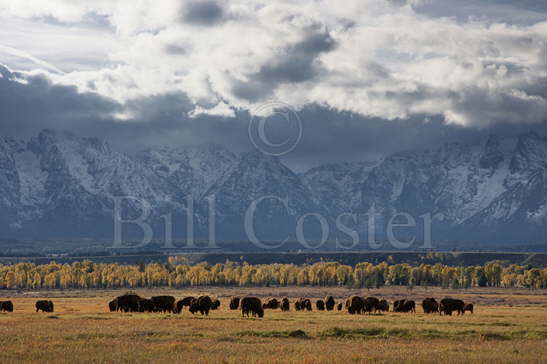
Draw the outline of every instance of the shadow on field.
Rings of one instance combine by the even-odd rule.
[[[243,337],[280,338],[295,338],[302,339],[325,338],[364,339],[368,338],[375,339],[387,339],[391,338],[408,339],[418,339],[422,338],[435,339],[441,339],[464,340],[470,339],[489,340],[515,340],[526,339],[541,340],[547,338],[547,330],[539,331],[525,331],[525,330],[506,332],[499,332],[468,330],[460,331],[443,331],[431,329],[420,330],[416,330],[401,328],[386,328],[376,327],[351,329],[347,328],[334,327],[320,331],[314,335],[310,335],[303,330],[283,331],[242,331],[235,334],[236,336]]]
[[[311,338],[305,331],[298,329],[299,330],[285,331],[242,331],[235,334],[237,336],[263,337],[266,338],[294,338],[307,339]]]

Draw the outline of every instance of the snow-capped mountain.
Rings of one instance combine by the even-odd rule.
[[[534,133],[528,133],[518,137],[500,140],[494,135],[478,144],[465,144],[457,143],[447,144],[437,149],[396,153],[376,163],[360,164],[336,164],[312,169],[305,174],[305,178],[316,194],[329,207],[329,211],[338,213],[346,211],[365,215],[372,207],[378,215],[379,226],[375,229],[381,232],[393,214],[400,212],[410,213],[418,222],[421,215],[428,214],[442,216],[442,221],[436,222],[439,233],[436,238],[444,240],[472,240],[487,239],[493,242],[508,241],[538,241],[547,230],[547,140]],[[366,222],[360,221],[358,229],[366,231]]]
[[[0,138],[0,225],[3,237],[49,238],[60,237],[112,237],[114,200],[123,197],[125,219],[139,217],[143,201],[150,205],[149,221],[161,227],[162,217],[170,213],[177,224],[175,238],[185,238],[188,197],[193,199],[196,234],[206,236],[212,198],[214,203],[217,240],[230,239],[247,240],[244,222],[254,201],[259,201],[253,214],[253,227],[258,236],[270,239],[294,238],[297,220],[309,213],[320,214],[329,226],[329,238],[337,237],[334,220],[342,213],[367,214],[373,207],[383,225],[397,212],[409,213],[417,219],[425,213],[443,215],[435,238],[440,240],[537,241],[547,232],[547,139],[531,132],[514,138],[500,139],[494,136],[475,144],[451,143],[436,149],[395,153],[377,161],[321,165],[298,176],[277,158],[264,155],[255,150],[237,155],[218,145],[181,148],[151,148],[134,154],[120,153],[98,138],[86,138],[59,131],[45,130],[27,141],[6,137]],[[307,239],[321,237],[315,216],[308,216],[304,225]],[[355,223],[355,229],[364,232],[368,225],[361,220]]]
[[[244,230],[245,216],[249,211],[253,210],[253,225],[258,225],[256,229],[262,232],[262,237],[277,238],[294,235],[294,227],[298,218],[309,213],[321,213],[326,217],[328,212],[313,197],[312,191],[305,185],[300,177],[287,167],[281,163],[277,157],[267,156],[258,151],[253,150],[242,154],[237,161],[207,192],[205,197],[209,199],[214,198],[217,220],[221,226],[225,226],[225,233],[229,232],[232,237],[241,239],[245,234]],[[254,209],[253,202],[257,205]]]
[[[358,205],[361,198],[361,186],[366,180],[369,174],[376,166],[380,164],[380,161],[368,161],[357,163],[343,163],[322,165],[311,169],[302,175],[302,179],[312,192],[318,201],[329,210],[330,214],[338,214],[348,212],[348,207]]]

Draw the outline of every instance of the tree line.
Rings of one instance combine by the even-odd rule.
[[[359,263],[354,266],[340,264],[335,262],[321,262],[303,265],[285,264],[262,264],[254,265],[230,262],[212,265],[204,263],[194,265],[180,264],[175,256],[166,263],[157,263],[130,265],[95,263],[89,260],[67,264],[52,263],[40,265],[29,263],[20,263],[13,265],[0,265],[0,289],[68,289],[149,288],[165,287],[174,288],[209,286],[336,286],[359,288],[378,288],[384,286],[435,286],[447,288],[494,287],[542,289],[547,287],[547,268],[540,269],[516,264],[506,265],[494,262],[475,266],[451,266],[440,264],[422,264],[415,266],[407,264],[389,264],[385,262],[374,264],[366,262]]]

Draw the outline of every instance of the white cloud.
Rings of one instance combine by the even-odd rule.
[[[94,69],[88,65],[62,75],[50,75],[55,82],[78,86],[81,91],[93,91],[121,102],[179,91],[185,94],[195,105],[194,116],[205,113],[230,117],[235,109],[253,109],[258,103],[275,98],[299,107],[313,103],[339,110],[388,119],[405,118],[415,114],[443,115],[448,122],[464,125],[485,125],[499,121],[526,122],[543,122],[547,113],[546,87],[547,71],[547,22],[528,25],[430,17],[415,12],[422,2],[366,0],[331,1],[209,1],[197,7],[188,1],[108,0],[91,2],[68,0],[15,2],[0,0],[0,17],[7,19],[26,19],[27,24],[43,25],[40,16],[56,19],[68,28],[87,23],[98,17],[110,21],[109,40],[105,50],[109,64],[97,62]],[[79,50],[60,46],[54,50],[68,59]]]
[[[202,115],[219,116],[228,118],[236,116],[234,110],[227,104],[223,102],[219,102],[219,103],[209,108],[204,108],[199,105],[191,112],[189,114],[190,117],[196,117]]]

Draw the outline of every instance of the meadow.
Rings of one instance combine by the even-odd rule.
[[[209,317],[193,316],[186,310],[181,314],[141,313],[109,313],[107,305],[109,300],[126,292],[121,290],[0,291],[0,300],[12,300],[16,309],[11,313],[0,313],[0,363],[70,363],[79,362],[112,363],[158,362],[227,363],[334,363],[388,362],[409,363],[434,362],[452,363],[461,362],[501,362],[538,363],[547,361],[547,290],[480,288],[461,290],[391,287],[376,289],[319,288],[315,287],[209,288],[174,290],[167,289],[135,290],[143,296],[171,294],[178,299],[188,295],[208,294],[219,298],[222,304],[219,310],[212,311]],[[228,310],[229,297],[254,294],[262,298],[288,296],[292,303],[297,297],[322,298],[329,293],[340,301],[353,294],[386,298],[390,303],[399,298],[409,298],[420,302],[425,297],[455,297],[475,304],[475,313],[462,316],[426,315],[418,304],[417,314],[392,312],[369,315],[350,315],[344,311],[296,312],[291,304],[291,311],[266,310],[264,319],[242,318],[241,312]],[[47,297],[55,302],[55,313],[35,313],[34,301]]]

